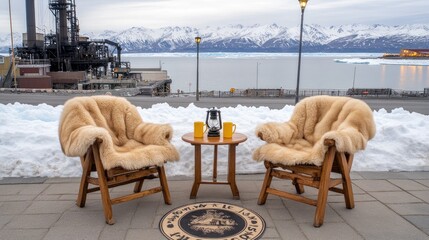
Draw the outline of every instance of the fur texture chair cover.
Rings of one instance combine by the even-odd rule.
[[[137,169],[148,166],[155,165],[161,166],[166,161],[174,161],[179,159],[179,155],[176,149],[170,142],[173,132],[172,127],[167,124],[144,123],[135,106],[133,105],[124,98],[111,96],[93,96],[91,97],[76,97],[67,101],[64,106],[60,119],[59,128],[59,136],[61,147],[65,155],[72,157],[83,156],[91,145],[98,139],[102,141],[100,144],[100,154],[103,165],[106,170],[119,166],[129,170]]]
[[[368,140],[374,137],[376,130],[375,124],[371,110],[367,104],[363,101],[347,97],[316,96],[306,98],[297,104],[289,121],[284,123],[269,122],[258,126],[256,130],[256,135],[268,143],[254,150],[253,158],[258,161],[262,161],[266,160],[275,163],[280,163],[285,165],[308,164],[313,164],[319,166],[323,163],[324,156],[328,148],[323,144],[325,139],[331,139],[335,140],[337,150],[340,152],[354,153],[365,148]]]

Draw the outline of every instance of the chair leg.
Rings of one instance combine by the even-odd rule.
[[[107,224],[112,225],[116,222],[114,220],[113,217],[112,208],[110,196],[107,182],[105,174],[104,168],[101,162],[98,150],[98,144],[94,142],[93,146],[94,158],[95,161],[98,178],[100,190],[105,218]]]
[[[171,205],[171,199],[170,194],[166,177],[164,167],[162,166],[158,166],[160,167],[157,167],[159,177],[163,195],[165,204]]]
[[[136,182],[134,188],[134,193],[142,192],[141,191],[144,181],[144,179],[141,180]]]
[[[343,183],[343,192],[347,209],[353,209],[354,207],[354,198],[351,181],[349,164],[351,164],[351,160],[348,165],[345,155],[343,154],[345,153],[338,153],[338,157],[337,157],[341,172]]]
[[[328,194],[329,189],[330,177],[331,172],[334,158],[335,156],[335,147],[330,147],[328,151],[325,156],[325,160],[324,161],[320,178],[319,188],[316,209],[316,213],[315,213],[313,226],[315,227],[319,227],[323,224],[324,220]]]
[[[304,187],[304,185],[298,183],[297,180],[298,179],[294,179],[292,182],[292,183],[295,187],[297,194],[301,194],[305,192]],[[292,173],[295,173],[293,170]]]
[[[258,200],[258,205],[264,205],[268,196],[267,190],[270,186],[272,179],[273,176],[271,174],[273,169],[271,163],[265,162],[265,165],[267,169],[261,190]]]
[[[80,207],[84,207],[86,202],[87,192],[89,183],[88,182],[88,178],[90,175],[93,162],[92,153],[93,152],[88,151],[88,153],[84,156],[86,157],[81,157],[82,164],[83,170],[77,199],[76,201],[76,205]]]

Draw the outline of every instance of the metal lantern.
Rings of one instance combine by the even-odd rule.
[[[213,106],[213,108],[207,111],[206,122],[206,123],[208,130],[208,137],[219,137],[220,135],[220,131],[222,128],[222,123],[220,110],[216,110]]]

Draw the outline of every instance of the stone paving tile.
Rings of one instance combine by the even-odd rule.
[[[302,230],[309,240],[313,240],[312,239],[316,240],[320,239],[341,240],[354,240],[365,239],[361,235],[348,225],[345,223],[323,223],[322,227],[316,228],[311,225],[305,224],[301,224],[299,225]]]
[[[174,177],[174,181],[168,181],[173,204],[169,205],[164,204],[161,192],[147,197],[120,204],[113,205],[113,214],[116,224],[106,225],[99,191],[88,194],[86,205],[83,209],[75,205],[80,178],[50,179],[41,184],[24,184],[0,185],[0,239],[85,239],[131,239],[142,239],[142,236],[149,236],[153,239],[164,239],[158,228],[159,220],[170,210],[186,204],[207,201],[218,201],[245,207],[253,210],[265,219],[267,227],[266,232],[261,239],[334,239],[341,234],[346,239],[429,239],[429,229],[427,225],[429,213],[429,204],[421,201],[428,201],[429,181],[422,173],[410,174],[388,172],[384,173],[352,172],[355,203],[355,208],[350,210],[345,208],[344,197],[336,193],[329,193],[327,209],[324,225],[320,228],[314,228],[312,224],[316,207],[269,195],[265,205],[258,205],[257,202],[264,175],[237,175],[237,184],[240,191],[240,200],[234,200],[229,185],[201,185],[196,199],[188,199],[194,178],[184,177]],[[278,189],[296,191],[290,181],[273,179],[272,185]],[[132,192],[133,184],[115,188],[110,191],[112,196],[119,196]],[[317,189],[307,187],[304,196],[316,197]],[[150,187],[158,185],[159,180],[146,181],[144,186]],[[36,223],[40,218],[44,220],[40,223]],[[417,180],[407,179],[414,176]],[[27,230],[35,234],[27,234]],[[378,179],[381,175],[385,178]],[[329,231],[334,235],[328,235]]]
[[[0,184],[38,184],[43,183],[49,178],[43,177],[31,177],[27,178],[17,177],[8,177],[0,179]]]
[[[24,195],[18,194],[20,195],[0,195],[0,202],[5,202],[10,201],[8,202],[23,201],[31,201],[37,198],[37,195]]]
[[[56,194],[54,195],[63,194],[77,194],[79,189],[79,184],[77,183],[64,183],[62,184],[54,184],[48,185],[50,186],[41,193],[44,194]]]
[[[194,199],[189,199],[189,194],[187,193],[177,193],[173,195],[173,192],[172,195],[172,204],[170,205],[165,204],[163,201],[160,201],[156,214],[164,214],[172,210],[172,209],[180,207],[184,205],[195,203],[197,201]],[[183,196],[184,197],[179,197],[179,196]]]
[[[418,182],[428,187],[429,187],[429,180],[416,180],[416,182]]]
[[[21,189],[19,193],[19,194],[26,195],[37,195],[44,191],[49,185],[45,184],[27,184],[23,184]],[[16,186],[15,184],[14,186]]]
[[[130,201],[123,204],[116,204],[112,206],[113,215],[113,219],[116,223],[113,225],[105,225],[106,227],[109,226],[110,229],[122,230],[130,228],[131,222],[136,213],[137,208],[139,207],[141,203],[138,199],[134,201]],[[104,213],[102,213],[99,217],[103,219],[104,219]]]
[[[397,186],[406,191],[419,190],[429,190],[428,186],[424,186],[424,185],[418,182],[412,180],[402,179],[389,179],[391,180],[387,180]]]
[[[25,209],[24,214],[34,214],[55,213],[61,213],[69,209],[74,206],[75,206],[75,203],[70,201],[33,201],[29,207]]]
[[[407,176],[409,179],[413,179],[417,180],[418,179],[422,179],[429,180],[429,176],[428,172],[423,172],[423,171],[421,172],[403,172],[403,175]]]
[[[9,223],[4,226],[4,229],[17,229],[38,228],[49,228],[54,225],[56,221],[60,218],[61,214],[36,214],[34,215],[19,215],[13,218]]]
[[[98,239],[99,236],[103,227],[104,226],[91,226],[93,225],[86,226],[82,225],[84,226],[79,226],[78,230],[75,226],[55,226],[49,229],[48,233],[46,235],[43,239],[44,240],[72,240],[83,239],[87,240],[94,239]]]
[[[352,181],[358,179],[365,179],[361,176],[360,172],[352,172],[354,171],[350,172],[350,176],[352,180]]]
[[[60,200],[60,197],[63,195],[37,195],[34,199],[34,201],[51,201]],[[76,194],[75,196],[77,196]]]
[[[427,191],[409,191],[409,193],[426,202],[427,203],[429,203],[429,190]]]
[[[62,226],[71,227],[75,227],[75,228],[79,227],[79,229],[82,227],[102,227],[106,225],[105,220],[104,213],[101,211],[90,211],[74,212],[68,211],[63,213],[59,220],[55,223],[55,227],[64,227]]]
[[[85,206],[81,208],[75,204],[70,208],[67,210],[70,212],[75,211],[79,212],[94,211],[103,211],[103,208],[101,200],[95,200],[87,199],[86,202]],[[117,205],[113,205],[112,209],[116,207]]]
[[[274,227],[274,222],[269,213],[267,209],[264,205],[257,205],[257,203],[252,201],[252,202],[243,201],[242,206],[244,207],[252,210],[258,214],[265,220],[266,226],[267,228],[271,228]]]
[[[243,200],[249,201],[250,200],[256,202],[257,202],[257,200],[259,196],[259,191],[258,193],[254,192],[240,192],[240,198]]]
[[[289,200],[290,199],[286,199],[282,201],[284,201],[286,206],[291,214],[294,220],[298,223],[307,223],[312,226],[316,209],[316,207],[314,206],[298,202]],[[325,212],[325,216],[324,221],[325,223],[330,222],[342,222],[343,220],[330,206],[330,204],[327,204]]]
[[[19,194],[19,193],[23,187],[24,186],[14,185],[0,185],[0,195],[15,195]]]
[[[266,228],[262,236],[262,239],[280,239],[280,236],[276,229],[277,228]]]
[[[396,240],[411,239],[415,240],[420,239],[428,239],[428,236],[400,216],[396,214],[384,205],[378,202],[361,202],[352,209],[346,209],[342,204],[336,203],[330,204],[335,210],[347,223],[365,239],[372,240],[389,240],[398,239]]]
[[[186,181],[170,181],[168,182],[170,193],[177,192],[187,192],[189,196],[192,188],[192,182]]]
[[[406,192],[371,192],[370,195],[371,195],[381,202],[386,203],[415,203],[422,202],[421,200]]]
[[[366,191],[370,192],[389,191],[401,191],[401,189],[391,183],[386,180],[356,180],[352,182],[363,190]]]
[[[304,234],[300,227],[299,227],[295,221],[287,220],[289,221],[283,221],[276,220],[274,223],[278,233],[283,240],[304,240],[308,239]]]
[[[352,179],[352,189],[354,194],[365,194],[366,192],[357,185],[355,184],[354,183]],[[331,191],[330,194],[332,193]],[[338,194],[341,195],[343,194]]]
[[[118,229],[110,228],[111,226],[109,225],[107,225],[102,231],[99,236],[98,240],[120,240],[125,239],[128,229]],[[111,225],[113,226],[115,225]]]
[[[410,222],[421,230],[429,234],[429,215],[424,215],[426,216],[403,216]]]
[[[268,209],[282,209],[286,208],[284,204],[284,203],[281,198],[277,197],[279,198],[271,199],[267,199],[265,204],[264,206]]]
[[[0,229],[1,229],[15,217],[15,215],[0,215]]]
[[[254,182],[256,181],[238,181],[237,184],[237,186],[241,195],[241,193],[249,192],[253,193],[258,192],[259,194],[260,188],[256,187],[259,186]]]
[[[41,240],[45,236],[48,231],[48,229],[2,229],[4,230],[0,230],[0,239],[5,240]]]
[[[51,184],[66,183],[80,183],[81,179],[80,177],[62,177],[60,178],[49,178],[43,183],[47,184]]]
[[[272,220],[276,221],[277,220],[291,220],[292,218],[291,214],[288,212],[286,208],[271,208],[273,209],[268,209],[268,213],[270,214]]]
[[[388,206],[393,210],[396,212],[401,215],[429,215],[429,204],[427,203],[404,203],[402,204],[389,204]]]
[[[369,194],[354,194],[354,200],[355,202],[368,201],[375,201],[376,199],[374,197]],[[345,205],[345,199],[343,195],[336,195],[332,196],[328,195],[328,203],[333,203],[335,202],[340,203],[344,203]]]
[[[12,202],[3,202],[1,206],[0,207],[0,215],[7,214],[19,214],[23,212],[27,207],[31,205],[32,202],[30,201],[16,201]]]
[[[402,172],[381,172],[377,171],[375,172],[359,172],[359,175],[363,177],[365,179],[372,180],[391,179],[408,179],[409,177]]]
[[[150,236],[150,239],[166,239],[162,233],[157,229],[144,229],[138,228],[140,229],[129,229],[126,235],[125,240],[138,240],[147,239],[143,237],[145,236]]]
[[[156,215],[153,217],[154,219],[152,226],[152,228],[158,229],[159,228],[159,224],[161,220],[164,215],[164,214],[160,215]]]
[[[6,195],[16,195],[20,194],[27,195],[35,195],[39,194],[48,187],[48,185],[42,184],[12,184],[10,185],[0,185],[0,194],[1,196]]]
[[[256,180],[259,181],[263,181],[264,177],[265,177],[265,173],[262,173],[258,174],[237,174],[236,178],[238,182],[239,181],[252,181]]]
[[[54,197],[58,196],[58,198],[53,198],[56,199],[61,200],[76,201],[77,197],[77,192],[76,194],[72,194],[56,195],[39,195],[39,197],[42,196],[46,198],[48,198],[50,196]],[[87,195],[87,200],[90,199],[96,199],[100,201],[101,201],[101,198],[100,193],[96,192],[95,193],[91,193]]]
[[[138,208],[137,208],[133,217],[131,221],[130,226],[132,228],[152,228],[157,209],[159,204],[160,204],[159,201],[145,201],[145,203],[143,204],[139,204]]]

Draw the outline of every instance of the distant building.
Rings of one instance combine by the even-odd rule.
[[[401,49],[400,54],[399,56],[401,57],[405,57],[405,58],[409,57],[414,58],[414,57],[418,58],[422,57],[426,58],[429,57],[429,49]]]
[[[10,58],[11,57],[7,56],[0,55],[0,76],[1,76],[5,77],[9,69],[10,65]]]

